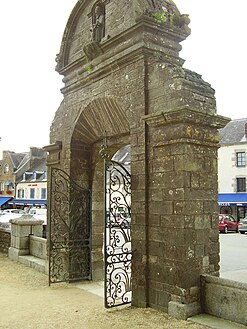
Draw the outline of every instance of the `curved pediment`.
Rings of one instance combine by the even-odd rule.
[[[88,0],[79,0],[76,4],[72,11],[67,23],[64,33],[59,54],[56,59],[57,63],[56,70],[63,74],[63,69],[73,63],[78,63],[78,61],[84,58],[86,61],[90,61],[116,46],[115,42],[118,36],[133,28],[136,25],[145,17],[152,21],[153,26],[158,25],[160,29],[166,31],[167,27],[173,30],[173,39],[175,29],[179,35],[178,42],[186,38],[188,34],[188,26],[189,20],[186,14],[182,16],[172,0],[157,0],[159,1],[147,0],[119,1],[120,0],[100,0],[96,1]],[[114,41],[111,45],[106,47],[107,41]],[[124,43],[121,39],[120,43]]]

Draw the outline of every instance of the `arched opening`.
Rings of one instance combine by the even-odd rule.
[[[67,204],[69,210],[65,211],[59,211],[60,215],[51,232],[54,238],[50,238],[53,246],[56,239],[64,236],[64,231],[57,232],[61,227],[60,223],[67,223],[66,228],[67,235],[65,244],[62,244],[61,248],[66,255],[63,255],[61,267],[66,268],[67,275],[54,280],[54,282],[63,281],[72,281],[71,272],[76,263],[80,263],[80,254],[78,260],[75,252],[70,252],[69,246],[79,232],[80,236],[84,236],[82,231],[72,231],[76,216],[88,224],[83,224],[85,229],[87,229],[87,244],[86,255],[83,261],[87,263],[87,268],[90,273],[86,276],[77,276],[78,281],[81,279],[104,280],[104,267],[102,250],[104,233],[104,212],[105,208],[104,197],[105,190],[104,183],[105,172],[104,171],[104,160],[101,154],[101,147],[107,135],[107,152],[112,155],[122,146],[129,143],[129,125],[124,111],[113,98],[94,99],[85,107],[81,109],[80,113],[75,121],[71,138],[70,145],[69,160],[68,164],[63,166],[68,168],[67,172],[66,183],[58,184],[53,173],[53,178],[54,184],[60,187],[61,191],[53,189],[51,195],[58,198],[58,194],[64,192],[67,199],[60,202],[54,199],[51,203],[51,214],[56,213],[62,205]],[[87,219],[84,214],[79,212],[81,205],[77,204],[75,208],[71,205],[75,203],[74,196],[75,187],[66,187],[74,182],[81,191],[78,195],[78,201],[84,190],[89,191],[89,200],[87,203],[91,209],[87,209]],[[56,255],[56,251],[50,249],[50,255],[51,273],[56,267],[56,257],[60,259],[60,251]],[[54,278],[58,275],[58,270],[55,270]],[[82,263],[79,268],[82,269]],[[65,184],[66,188],[62,187]]]

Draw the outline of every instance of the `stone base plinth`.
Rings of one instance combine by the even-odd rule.
[[[18,261],[19,256],[26,255],[30,254],[29,253],[29,249],[21,249],[21,250],[16,248],[10,247],[8,250],[8,255],[9,259],[16,261]]]
[[[178,319],[182,320],[186,320],[188,317],[196,315],[201,313],[201,309],[200,304],[199,302],[196,302],[188,304],[184,304],[172,301],[171,300],[168,304],[168,314]]]

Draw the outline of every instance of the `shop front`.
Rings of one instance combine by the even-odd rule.
[[[243,218],[247,217],[247,193],[220,193],[218,196],[219,213],[231,214],[234,217],[239,221]]]

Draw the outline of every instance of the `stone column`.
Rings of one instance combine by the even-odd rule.
[[[18,257],[23,255],[27,255],[30,253],[29,246],[30,246],[29,237],[31,234],[41,238],[42,236],[43,227],[42,229],[43,220],[38,220],[33,218],[33,216],[26,214],[28,215],[23,215],[19,218],[10,220],[11,226],[11,245],[8,252],[8,257],[12,260],[18,261]]]
[[[185,319],[194,314],[200,313],[200,278],[201,274],[219,275],[219,254],[217,206],[218,187],[217,180],[217,167],[218,129],[226,124],[226,118],[214,115],[209,115],[186,109],[181,109],[178,111],[148,115],[145,119],[149,127],[149,143],[148,147],[149,171],[149,189],[148,244],[149,248],[148,259],[149,275],[148,280],[149,302],[150,306],[167,312],[171,315],[181,319]]]

